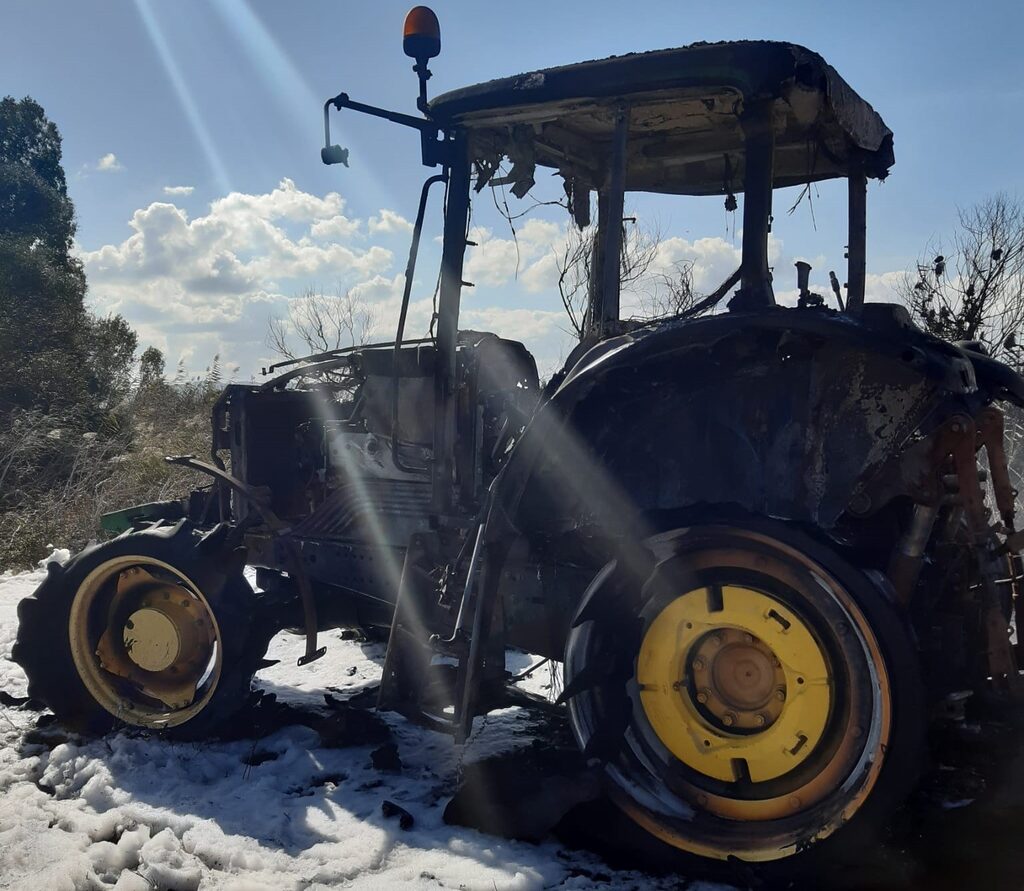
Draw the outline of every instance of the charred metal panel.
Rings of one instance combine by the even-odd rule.
[[[369,542],[378,546],[404,547],[413,533],[427,531],[429,527],[430,486],[428,481],[389,479],[361,479],[354,477],[357,481],[339,487],[307,517],[295,526],[294,533],[297,537],[315,539],[344,539]]]
[[[871,481],[953,410],[961,410],[978,399],[971,363],[963,353],[914,329],[902,313],[881,307],[861,321],[827,311],[784,309],[657,325],[605,343],[581,360],[537,417],[517,447],[502,485],[502,501],[510,519],[523,533],[553,533],[588,525],[623,535],[639,533],[644,516],[702,504],[738,506],[750,512],[833,528],[856,492],[871,495]]]
[[[227,403],[230,423],[231,463],[234,475],[250,486],[267,487],[271,494],[271,507],[279,516],[289,518],[302,515],[308,508],[304,492],[304,484],[310,473],[310,468],[303,459],[301,445],[295,431],[308,419],[313,417],[340,421],[345,408],[338,403],[321,398],[313,392],[293,390],[260,392],[253,387],[231,385],[228,389],[231,395]],[[233,517],[242,520],[250,509],[243,501],[233,498]]]
[[[503,568],[499,586],[499,596],[503,602],[505,639],[508,645],[520,648],[530,653],[559,660],[563,659],[565,642],[576,605],[593,577],[593,567],[562,561],[524,561],[510,559]]]
[[[429,104],[432,118],[445,126],[458,125],[468,132],[470,159],[491,176],[503,155],[513,162],[508,178],[516,195],[531,188],[536,165],[554,167],[578,185],[599,188],[607,163],[617,105],[627,99],[633,109],[626,189],[685,194],[720,194],[724,183],[734,192],[741,191],[746,158],[740,116],[747,104],[767,100],[773,107],[776,154],[774,188],[846,175],[851,164],[864,164],[866,175],[883,179],[894,162],[892,134],[879,115],[819,55],[795,44],[761,41],[738,41],[640,53],[548,69],[467,87],[440,96]]]

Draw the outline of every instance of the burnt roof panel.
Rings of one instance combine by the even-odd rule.
[[[631,109],[627,189],[687,194],[719,194],[741,191],[744,157],[740,116],[745,106],[760,100],[774,100],[776,151],[774,186],[778,187],[843,176],[855,165],[862,165],[869,176],[883,179],[894,162],[891,132],[882,119],[818,54],[796,44],[762,41],[701,44],[585,62],[499,79],[447,93],[430,102],[430,115],[444,125],[461,125],[469,131],[472,156],[486,167],[503,154],[522,170],[539,163],[598,187],[607,161],[616,107],[626,101]]]

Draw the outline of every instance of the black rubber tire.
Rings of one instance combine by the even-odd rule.
[[[68,628],[73,601],[84,580],[97,567],[114,558],[135,555],[156,559],[176,568],[200,587],[220,627],[223,652],[221,675],[212,696],[203,709],[184,723],[158,731],[163,736],[180,739],[198,739],[214,735],[249,698],[251,682],[276,628],[260,608],[258,599],[242,573],[245,552],[226,553],[215,533],[203,534],[184,521],[172,525],[125,533],[114,540],[89,547],[62,565],[53,561],[47,568],[47,577],[33,595],[20,601],[18,608],[19,627],[11,658],[27,672],[29,695],[46,703],[64,725],[80,732],[99,735],[127,725],[103,708],[86,689],[73,660]]]
[[[906,618],[884,592],[884,583],[854,568],[832,549],[785,524],[760,518],[745,518],[744,526],[755,534],[773,537],[800,551],[843,583],[870,627],[883,657],[890,687],[892,717],[889,741],[875,785],[852,818],[826,837],[777,860],[750,864],[751,869],[765,879],[794,875],[851,860],[879,838],[895,812],[912,791],[926,762],[926,720],[924,689],[916,647]],[[626,586],[613,561],[600,571],[581,602],[566,645],[564,698],[569,700],[574,732],[586,756],[601,763],[612,799],[624,805],[623,777],[640,785],[628,772],[636,769],[635,756],[625,756],[630,722],[636,720],[627,691],[642,633],[637,617],[653,585]],[[685,549],[685,535],[675,544],[661,544],[648,550],[643,570],[651,573]],[[676,849],[679,864],[712,863],[698,855]],[[691,817],[666,826],[670,833],[686,834]],[[667,853],[673,848],[667,843],[658,843]],[[639,570],[634,554],[633,574]]]

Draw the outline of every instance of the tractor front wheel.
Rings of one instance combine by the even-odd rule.
[[[243,704],[274,629],[258,612],[256,597],[242,574],[244,551],[233,555],[183,521],[175,526],[130,533],[82,552],[63,566],[53,563],[38,590],[19,604],[19,630],[12,657],[28,674],[30,695],[44,701],[65,724],[84,731],[103,734],[121,724],[167,733],[183,739],[208,736]]]

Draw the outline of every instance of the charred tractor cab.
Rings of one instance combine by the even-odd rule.
[[[1024,379],[973,347],[942,342],[917,329],[902,306],[864,302],[867,180],[885,178],[894,162],[892,134],[878,114],[817,54],[792,44],[763,42],[705,44],[581,63],[484,83],[427,100],[428,61],[440,51],[437,19],[419,6],[406,22],[405,46],[420,80],[419,116],[383,110],[337,94],[325,104],[325,163],[347,163],[347,151],[329,141],[331,112],[364,113],[419,132],[427,177],[419,202],[396,339],[281,364],[264,384],[227,386],[213,412],[211,457],[168,459],[211,475],[211,484],[184,501],[131,508],[105,521],[121,534],[59,565],[21,609],[15,657],[29,673],[31,691],[68,723],[99,731],[123,724],[194,739],[215,730],[243,703],[271,635],[284,628],[305,630],[305,663],[321,655],[316,633],[328,627],[378,628],[390,636],[378,704],[464,740],[476,715],[529,697],[509,682],[503,655],[510,646],[564,663],[563,704],[585,758],[603,772],[609,795],[635,822],[671,846],[706,858],[768,861],[801,856],[884,821],[911,789],[922,765],[929,713],[950,694],[970,690],[1007,698],[1018,691],[1020,651],[1007,632],[1021,603],[1015,504],[1003,444],[1001,404],[1024,405]],[[542,388],[533,357],[521,343],[458,327],[471,196],[492,182],[504,162],[503,182],[521,198],[544,167],[562,177],[573,223],[583,226],[597,207],[586,332],[564,367]],[[742,196],[742,264],[690,312],[644,325],[620,318],[620,263],[625,193]],[[835,178],[849,183],[847,282],[825,298],[810,291],[803,270],[799,306],[777,306],[767,252],[774,189]],[[443,195],[445,221],[433,335],[409,340],[405,328],[425,208]],[[242,576],[246,564],[257,567],[258,594]]]

